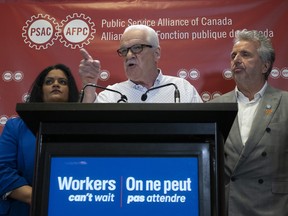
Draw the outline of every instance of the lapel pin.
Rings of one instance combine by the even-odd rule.
[[[266,105],[265,113],[266,115],[270,115],[272,112],[272,106],[269,104]]]

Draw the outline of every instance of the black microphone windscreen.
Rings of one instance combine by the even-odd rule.
[[[142,101],[146,101],[147,97],[147,94],[146,93],[142,95],[141,98]]]

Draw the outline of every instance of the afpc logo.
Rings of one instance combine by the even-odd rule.
[[[83,14],[77,15],[79,14],[75,13],[71,16],[67,16],[66,19],[61,22],[60,29],[60,35],[59,33],[60,41],[62,44],[63,42],[65,46],[74,49],[78,48],[82,48],[84,44],[88,45],[93,38],[94,40],[94,35],[96,31],[94,28],[95,24],[91,21],[91,18],[86,16]]]
[[[64,46],[74,49],[78,48],[82,48],[84,44],[88,45],[93,38],[96,31],[94,28],[95,24],[92,22],[90,17],[80,14],[74,13],[72,16],[68,15],[65,20],[61,21],[61,24],[58,23],[55,18],[51,17],[47,14],[39,14],[36,16],[32,16],[31,19],[26,21],[26,25],[22,29],[22,36],[24,39],[24,43],[28,44],[30,48],[33,48],[37,50],[46,49],[54,44],[55,40],[59,39],[60,42],[64,44]]]

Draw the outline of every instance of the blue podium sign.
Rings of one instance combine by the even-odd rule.
[[[116,215],[135,216],[148,216],[170,215],[195,216],[199,216],[199,166],[198,157],[161,157],[107,157],[52,157],[50,167],[50,180],[48,204],[48,216],[63,216],[63,214],[71,216],[77,216],[81,215],[90,216],[112,216]]]

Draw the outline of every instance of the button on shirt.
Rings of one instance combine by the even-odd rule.
[[[249,99],[236,88],[236,90],[235,88],[238,105],[238,120],[243,146],[246,142],[249,136],[249,135],[254,118],[256,114],[259,103],[264,93],[267,86],[267,82],[266,82],[262,89],[254,95],[254,99],[250,101],[249,100]]]
[[[149,91],[147,94],[147,99],[144,101],[141,100],[141,96],[148,90],[144,87],[142,85],[138,85],[130,80],[126,81],[107,86],[107,88],[115,90],[120,92],[128,98],[127,102],[130,103],[174,103],[175,97],[174,99],[175,86],[171,85],[153,90]],[[162,74],[161,70],[159,70],[159,74],[152,88],[170,83],[174,83],[178,87],[180,94],[180,103],[202,103],[202,100],[197,91],[195,87],[186,80],[182,78],[165,75]],[[100,103],[116,103],[121,98],[120,94],[111,91],[105,90],[100,92],[97,97],[95,102]]]

